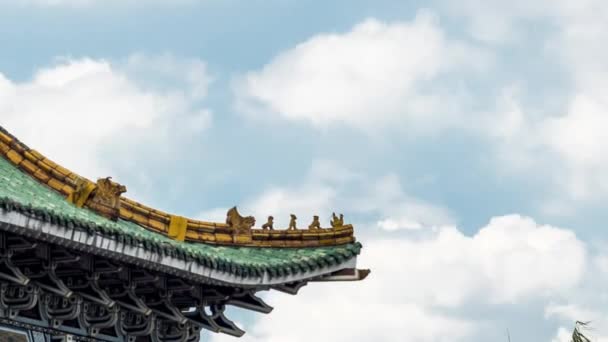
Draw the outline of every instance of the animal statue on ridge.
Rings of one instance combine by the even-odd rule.
[[[228,210],[227,214],[226,223],[229,227],[234,228],[236,232],[240,233],[249,232],[256,222],[254,216],[248,216],[244,217],[239,214],[236,206]]]
[[[274,224],[273,220],[274,220],[273,216],[268,216],[268,219],[266,223],[262,225],[262,229],[265,230],[274,230],[273,226]]]
[[[292,214],[290,214],[290,221],[289,225],[288,230],[295,230],[297,229],[297,225],[296,222],[297,218],[296,215]]]
[[[313,215],[313,221],[309,226],[308,228],[311,230],[321,229],[321,226],[319,220],[319,216],[315,215],[314,217]]]
[[[330,222],[330,223],[333,228],[337,228],[345,226],[344,225],[344,221],[343,214],[340,214],[340,216],[338,218],[335,213],[336,212],[332,213],[332,218]]]

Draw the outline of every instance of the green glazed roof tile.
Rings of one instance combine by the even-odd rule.
[[[7,210],[20,212],[54,224],[81,229],[91,232],[99,232],[126,244],[137,244],[153,251],[186,259],[193,259],[208,267],[236,274],[259,276],[264,270],[273,276],[277,276],[312,270],[346,260],[359,254],[361,246],[358,242],[339,246],[307,248],[275,248],[233,247],[210,245],[199,243],[178,242],[162,235],[150,231],[134,223],[121,220],[115,222],[105,218],[87,209],[78,208],[69,203],[60,195],[26,175],[6,160],[0,157],[0,206]]]

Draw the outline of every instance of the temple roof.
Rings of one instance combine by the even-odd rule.
[[[90,209],[80,208],[66,200],[66,193],[58,190],[24,170],[28,166],[18,165],[7,154],[15,149],[7,149],[7,144],[0,139],[0,157],[0,222],[30,229],[34,237],[41,234],[50,234],[49,228],[40,222],[47,222],[49,226],[66,228],[61,234],[69,234],[67,240],[90,245],[98,244],[102,248],[110,248],[107,241],[115,241],[117,246],[122,246],[120,253],[132,253],[134,257],[141,258],[141,249],[154,253],[154,259],[149,258],[151,262],[181,269],[188,268],[191,273],[207,272],[205,276],[229,283],[233,282],[244,284],[274,284],[287,283],[293,280],[302,280],[355,266],[354,262],[362,246],[352,238],[343,243],[327,246],[282,248],[211,244],[203,242],[180,241],[121,216],[114,221]],[[126,246],[137,246],[138,251],[127,251]],[[183,264],[169,264],[178,258]],[[24,216],[27,221],[18,221]],[[11,218],[9,214],[20,214]],[[297,231],[301,235],[307,231]],[[278,233],[285,234],[285,230]]]
[[[262,227],[267,229],[254,229],[255,217],[241,217],[235,206],[228,211],[226,223],[203,221],[174,215],[145,205],[122,195],[127,188],[106,178],[98,179],[96,183],[71,171],[52,161],[37,151],[30,148],[0,126],[0,155],[17,167],[20,171],[29,175],[37,182],[53,190],[77,206],[87,208],[103,216],[134,223],[149,230],[178,240],[235,246],[278,247],[294,248],[301,247],[335,246],[355,243],[355,239],[352,225],[344,224],[342,215],[338,218],[335,214],[331,222],[332,228],[321,228],[319,217],[315,216],[307,229],[296,229],[296,218],[293,214],[289,229],[274,229],[271,219]]]

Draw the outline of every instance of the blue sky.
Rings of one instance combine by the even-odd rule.
[[[596,341],[608,341],[606,229],[608,181],[606,94],[608,69],[608,6],[599,0],[571,1],[367,1],[319,1],[154,0],[149,2],[84,0],[0,0],[0,123],[30,145],[72,169],[92,178],[110,175],[127,186],[130,197],[183,215],[221,220],[227,208],[238,203],[242,211],[261,217],[271,214],[284,224],[292,211],[302,218],[342,211],[354,223],[365,248],[359,264],[374,271],[364,284],[310,285],[296,298],[269,293],[266,300],[277,309],[265,317],[234,312],[249,333],[243,341],[440,341],[505,340],[508,328],[514,341],[564,342],[575,320],[594,320]],[[213,342],[233,339],[209,335]]]

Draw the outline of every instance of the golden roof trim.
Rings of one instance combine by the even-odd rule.
[[[63,167],[22,143],[0,126],[0,155],[42,184],[65,196],[68,201],[80,207],[85,207],[111,219],[120,219],[135,223],[149,230],[183,241],[224,245],[266,247],[314,247],[339,245],[355,242],[353,225],[344,224],[342,214],[339,219],[334,213],[331,222],[332,228],[321,228],[316,215],[307,229],[299,229],[296,225],[296,216],[292,214],[289,229],[274,229],[272,215],[261,228],[254,228],[255,220],[252,216],[242,217],[235,206],[227,212],[227,221],[223,223],[183,218],[145,205],[121,195],[127,188],[111,181],[109,177],[100,179],[96,183]]]

